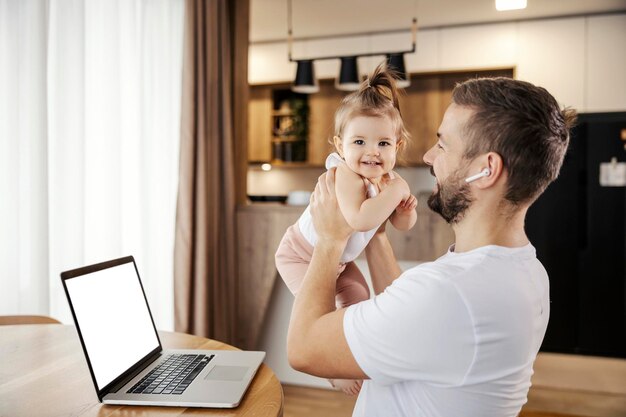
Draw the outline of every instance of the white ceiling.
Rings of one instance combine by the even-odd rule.
[[[295,38],[339,35],[408,29],[417,9],[418,24],[420,28],[552,17],[626,11],[626,0],[528,0],[527,9],[503,12],[495,11],[495,0],[292,0],[293,34]],[[250,42],[256,42],[285,40],[287,32],[287,0],[250,0]]]

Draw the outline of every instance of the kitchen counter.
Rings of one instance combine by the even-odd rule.
[[[274,202],[253,202],[245,205],[240,205],[236,208],[238,212],[279,212],[296,213],[294,212],[302,213],[307,206],[303,206],[289,205],[284,203]]]
[[[277,276],[274,259],[274,255],[286,229],[296,221],[304,210],[306,206],[292,206],[280,203],[263,202],[237,206],[238,264],[239,288],[241,302],[238,308],[240,334],[243,338],[236,344],[246,349],[256,349],[258,338],[263,325],[267,308]]]
[[[239,316],[240,334],[245,336],[246,340],[238,340],[236,344],[247,349],[255,349],[263,325],[266,311],[277,276],[274,260],[274,255],[285,231],[291,225],[295,223],[306,206],[293,206],[280,203],[264,202],[237,206],[239,287],[242,301],[239,307]],[[386,230],[398,261],[431,261],[445,253],[454,239],[452,230],[439,215],[432,212],[427,206],[426,201],[431,192],[418,194],[418,217],[416,225],[408,232],[399,232],[389,225]]]

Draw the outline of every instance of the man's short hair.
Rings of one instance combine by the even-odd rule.
[[[558,175],[569,143],[569,131],[576,119],[576,112],[569,109],[562,110],[553,96],[544,89],[527,82],[501,77],[496,78],[477,78],[457,84],[452,94],[452,101],[458,105],[470,107],[475,111],[464,128],[466,141],[464,157],[469,160],[488,152],[496,152],[501,156],[508,175],[508,185],[505,199],[514,206],[533,202]]]

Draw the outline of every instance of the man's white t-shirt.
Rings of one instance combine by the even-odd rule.
[[[488,246],[462,253],[449,252],[435,261],[422,264],[405,272],[382,293],[374,298],[349,307],[345,313],[343,325],[348,344],[358,364],[371,379],[364,382],[352,416],[503,417],[516,416],[527,398],[533,364],[545,333],[549,315],[549,285],[547,273],[537,258],[534,247],[529,244],[519,248]]]

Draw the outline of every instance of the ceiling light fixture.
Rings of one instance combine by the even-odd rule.
[[[524,9],[527,7],[527,0],[495,0],[496,10],[501,11]]]
[[[288,54],[289,62],[297,62],[296,78],[291,88],[293,92],[308,94],[319,92],[319,86],[314,74],[314,61],[318,60],[341,59],[340,73],[335,85],[337,89],[344,91],[353,91],[358,90],[360,83],[357,59],[363,57],[385,55],[387,62],[389,68],[394,70],[398,80],[397,86],[404,89],[410,85],[410,80],[404,62],[404,53],[412,53],[416,51],[417,34],[417,18],[413,17],[411,26],[412,42],[412,47],[410,50],[383,52],[366,53],[348,56],[324,56],[296,59],[292,57],[293,36],[292,25],[292,0],[287,0],[288,6]]]
[[[360,84],[358,67],[357,60],[357,56],[350,56],[348,57],[340,57],[341,61],[340,72],[335,85],[337,89],[344,91],[354,91],[358,90]]]
[[[387,65],[390,70],[394,71],[395,75],[397,79],[397,83],[396,83],[399,88],[405,88],[410,86],[410,80],[408,74],[407,74],[405,65],[404,54],[398,53],[387,54]]]
[[[319,91],[319,86],[315,77],[313,62],[312,60],[298,60],[297,65],[296,76],[294,84],[292,87],[292,91],[299,93],[308,94],[315,93]]]

